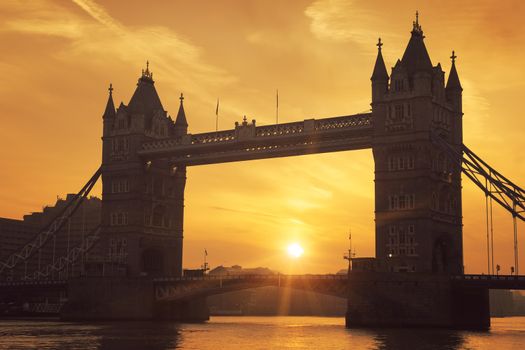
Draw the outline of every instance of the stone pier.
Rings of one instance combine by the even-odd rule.
[[[457,285],[446,275],[432,275],[404,273],[355,272],[349,274],[348,299],[346,322],[346,328],[369,327],[430,327],[483,330],[490,328],[489,296],[488,289],[466,287]]]
[[[61,310],[61,319],[74,321],[95,320],[168,320],[184,322],[202,322],[209,320],[209,312],[205,298],[187,301],[171,302],[156,302],[154,292],[154,286],[151,279],[141,278],[93,277],[87,277],[70,280],[68,284],[68,301]]]

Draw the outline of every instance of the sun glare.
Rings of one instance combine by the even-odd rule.
[[[303,255],[304,251],[304,250],[300,245],[296,243],[292,243],[287,247],[287,251],[290,256],[294,258],[298,258]]]

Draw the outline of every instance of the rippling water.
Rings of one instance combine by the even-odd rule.
[[[499,318],[492,319],[492,329],[487,332],[478,332],[412,329],[364,330],[349,330],[344,328],[344,318],[306,317],[213,317],[210,322],[201,324],[184,324],[145,322],[111,323],[73,323],[53,321],[15,320],[0,320],[0,349],[103,349],[122,350],[145,349],[159,350],[170,349],[251,349],[404,349],[525,349],[525,317]]]

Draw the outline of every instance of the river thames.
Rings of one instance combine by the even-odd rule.
[[[378,330],[344,329],[344,318],[312,317],[213,317],[209,322],[197,324],[184,324],[145,322],[99,323],[73,323],[50,320],[0,320],[0,349],[107,349],[122,350],[145,349],[159,350],[170,349],[200,349],[204,350],[249,349],[398,349],[522,349],[525,341],[525,317],[493,318],[491,331],[479,332],[421,329],[384,329]]]

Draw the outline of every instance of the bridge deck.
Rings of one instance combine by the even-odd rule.
[[[234,275],[218,276],[208,275],[200,277],[164,277],[154,278],[153,282],[158,285],[166,284],[181,283],[213,281],[276,281],[280,280],[284,282],[288,280],[319,281],[323,280],[344,281],[348,281],[348,275],[322,274],[292,275],[280,274],[275,274],[271,275]],[[525,275],[488,275],[467,274],[463,275],[453,275],[449,278],[454,282],[466,286],[494,289],[504,289],[525,290]],[[32,287],[67,286],[67,280],[16,280],[14,281],[0,281],[0,288],[5,287],[24,287],[22,286]],[[392,276],[398,275],[394,273]]]
[[[493,289],[525,290],[525,275],[458,275],[451,277],[454,282],[465,286],[474,287]]]
[[[310,119],[299,122],[262,126],[256,126],[254,121],[249,124],[245,122],[230,130],[197,134],[189,134],[179,138],[172,138],[152,141],[143,144],[142,150],[138,152],[144,159],[171,158],[174,164],[197,165],[300,155],[370,148],[372,140],[372,122],[371,113],[320,119]]]

